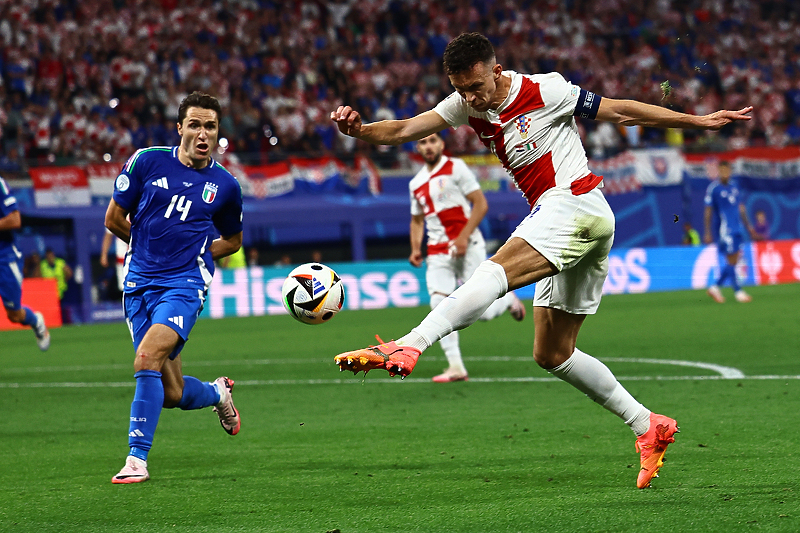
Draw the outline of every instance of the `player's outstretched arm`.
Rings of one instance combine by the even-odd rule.
[[[127,219],[128,212],[114,200],[112,199],[109,204],[105,217],[105,226],[115,235],[126,243],[130,243],[130,223]]]
[[[700,116],[677,112],[666,108],[643,103],[633,100],[619,100],[602,97],[596,119],[628,126],[639,125],[648,127],[717,130],[732,122],[742,120],[746,121],[752,118],[749,114],[753,109],[752,105],[736,111],[721,110],[704,116]]]
[[[345,134],[373,144],[386,145],[397,145],[417,140],[447,128],[448,124],[439,114],[432,110],[427,111],[409,119],[399,120],[388,120],[367,124],[363,124],[360,114],[349,106],[340,106],[337,110],[332,112],[330,116],[332,121],[336,123],[340,131]]]

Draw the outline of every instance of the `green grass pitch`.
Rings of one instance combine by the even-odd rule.
[[[432,384],[429,379],[446,365],[438,345],[424,354],[412,375],[404,381],[376,371],[365,377],[339,373],[332,356],[370,343],[375,332],[388,339],[402,335],[425,315],[427,308],[343,312],[329,324],[306,327],[287,316],[200,321],[183,353],[185,373],[208,381],[225,374],[237,381],[234,397],[244,423],[237,437],[225,435],[212,411],[164,410],[149,461],[151,481],[135,485],[111,485],[110,478],[122,466],[127,450],[128,414],[133,393],[132,350],[124,323],[54,329],[51,351],[39,353],[30,331],[0,332],[0,450],[0,531],[11,532],[432,532],[800,531],[800,459],[798,455],[800,396],[800,284],[752,288],[753,303],[716,305],[701,291],[605,297],[598,314],[586,320],[578,345],[606,362],[625,386],[649,408],[676,418],[682,430],[651,490],[635,489],[638,461],[632,433],[621,421],[564,383],[553,380],[531,360],[532,319],[520,325],[507,316],[461,331],[462,350],[472,379],[468,383]]]

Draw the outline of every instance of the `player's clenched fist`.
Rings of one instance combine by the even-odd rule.
[[[361,131],[362,121],[359,113],[351,108],[350,106],[340,106],[337,110],[331,113],[331,120],[337,123],[339,130],[343,133],[350,136],[357,137]]]

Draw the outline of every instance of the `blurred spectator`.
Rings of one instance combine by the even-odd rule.
[[[247,265],[252,267],[253,266],[259,266],[259,250],[255,247],[251,247],[247,252]]]
[[[18,147],[14,145],[10,145],[5,152],[0,152],[0,171],[7,174],[21,171],[23,162],[21,156],[20,156]]]
[[[283,254],[274,264],[274,266],[278,267],[282,267],[289,266],[293,263],[289,254]]]
[[[697,246],[701,246],[701,239],[697,230],[693,227],[691,223],[685,221],[684,226],[684,231],[682,241],[685,245]]]
[[[412,116],[453,92],[441,70],[441,50],[457,32],[481,30],[490,36],[507,69],[525,72],[563,72],[570,81],[608,98],[634,98],[662,106],[664,82],[670,84],[673,103],[696,114],[755,105],[752,122],[713,135],[633,129],[618,131],[587,127],[592,151],[608,153],[625,146],[696,143],[701,149],[716,149],[718,136],[731,149],[754,145],[800,143],[800,69],[797,46],[800,24],[796,0],[749,1],[696,0],[688,10],[680,1],[611,0],[598,2],[467,2],[460,0],[433,2],[358,2],[351,0],[317,0],[286,8],[275,2],[187,0],[178,8],[174,2],[131,2],[47,0],[45,9],[36,2],[0,2],[0,90],[3,154],[16,144],[19,156],[46,164],[49,153],[95,162],[141,146],[177,144],[175,125],[179,101],[194,89],[214,92],[231,117],[221,127],[233,147],[243,146],[253,130],[272,129],[282,151],[304,148],[313,127],[327,150],[378,150],[339,136],[323,135],[328,110],[342,103],[357,106],[371,120]],[[271,144],[258,143],[247,146],[256,151],[270,151]]]
[[[757,240],[770,240],[770,225],[767,219],[766,214],[763,210],[757,210],[755,213],[755,217],[753,227]]]
[[[44,260],[40,263],[41,277],[56,279],[59,299],[63,298],[64,293],[67,289],[69,280],[73,277],[73,272],[64,259],[56,257],[54,250],[47,248]]]

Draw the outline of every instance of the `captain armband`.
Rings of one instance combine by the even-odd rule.
[[[602,97],[592,92],[581,89],[573,115],[582,118],[595,119],[597,115]]]

